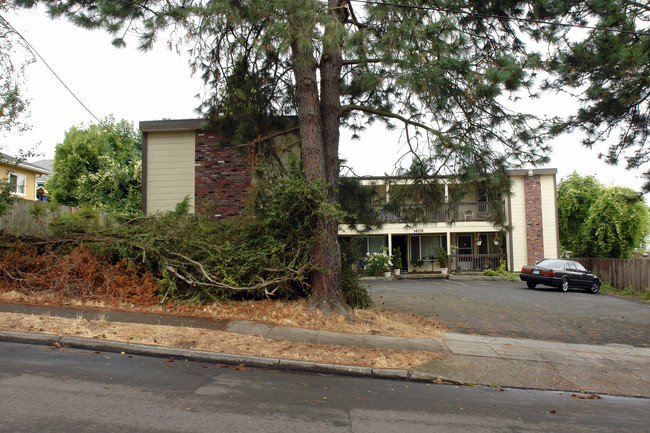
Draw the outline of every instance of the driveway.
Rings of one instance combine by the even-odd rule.
[[[550,288],[541,287],[531,290],[523,282],[468,280],[452,280],[433,279],[425,280],[362,281],[364,285],[369,286],[372,299],[376,306],[389,310],[411,313],[435,318],[446,324],[450,331],[471,334],[534,339],[550,341],[603,345],[615,343],[631,345],[637,347],[650,347],[650,305],[637,301],[629,300],[600,293],[595,295],[572,289],[566,293]]]

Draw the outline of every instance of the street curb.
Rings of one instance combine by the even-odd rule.
[[[0,331],[0,341],[22,344],[28,344],[89,350],[97,352],[104,352],[164,358],[171,358],[199,362],[240,366],[264,369],[271,369],[327,375],[334,375],[415,382],[457,385],[473,385],[467,383],[420,371],[400,369],[386,369],[312,362],[306,361],[261,357],[250,355],[244,355],[179,348],[164,346],[158,346],[82,337],[66,336],[51,334],[8,331]],[[555,388],[539,388],[527,386],[505,386],[502,388],[531,389],[579,393],[586,392],[579,389],[560,390]],[[642,396],[614,394],[599,392],[597,394],[629,397],[646,399],[649,397]],[[480,386],[494,386],[487,383]]]
[[[243,365],[256,368],[267,368],[323,374],[334,374],[347,376],[428,382],[454,382],[418,373],[413,374],[412,370],[394,369],[380,369],[367,367],[320,363],[315,362],[233,354],[162,346],[156,346],[91,338],[11,331],[0,331],[0,341],[28,344],[49,345],[71,348],[165,358],[182,358],[190,361],[216,363],[231,365]]]
[[[59,336],[54,334],[34,333],[10,331],[4,331],[0,330],[0,341],[21,343],[28,344],[53,345],[57,343],[59,339]]]

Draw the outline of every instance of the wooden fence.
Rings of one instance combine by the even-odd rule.
[[[650,259],[646,258],[622,259],[596,258],[578,258],[574,259],[579,262],[586,268],[599,277],[601,281],[610,285],[618,289],[623,289],[628,288],[642,293],[646,288],[650,287]]]
[[[37,201],[21,200],[13,204],[8,214],[0,218],[0,231],[4,231],[10,233],[18,235],[43,236],[50,234],[49,227],[49,223],[56,217],[65,214],[76,214],[80,212],[79,208],[59,205],[57,206],[52,206]],[[44,211],[42,215],[38,217],[34,215],[34,206],[41,206]],[[104,216],[102,213],[99,218],[104,221]]]

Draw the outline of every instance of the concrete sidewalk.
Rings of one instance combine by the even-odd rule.
[[[429,351],[450,354],[413,369],[409,377],[483,385],[557,390],[592,393],[639,396],[650,398],[650,349],[619,345],[600,346],[549,342],[525,339],[490,337],[444,332],[441,338],[406,338],[369,335],[354,335],[270,325],[246,321],[231,321],[221,329],[231,332],[297,342],[417,351]]]
[[[586,393],[634,396],[650,398],[650,349],[619,345],[600,346],[551,342],[523,339],[490,337],[444,332],[440,338],[407,338],[372,335],[355,335],[271,325],[249,321],[217,322],[196,318],[123,312],[83,310],[22,305],[0,304],[0,311],[33,314],[46,314],[94,319],[100,314],[105,320],[166,325],[189,326],[288,341],[325,345],[350,346],[442,353],[446,355],[411,370],[390,370],[322,364],[246,356],[70,337],[0,331],[0,340],[47,344],[159,356],[174,356],[205,361],[244,364],[252,366],[284,368],[299,370],[428,381],[460,383],[502,387],[528,388]]]

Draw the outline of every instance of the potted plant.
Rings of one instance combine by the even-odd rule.
[[[396,276],[400,275],[401,268],[402,262],[401,251],[399,247],[393,249],[392,255],[393,271]]]
[[[494,237],[493,240],[494,245],[499,245],[500,241],[500,239],[497,233]]]
[[[481,246],[482,244],[482,239],[477,235],[476,239],[475,237],[475,242],[477,246]]]
[[[442,246],[440,246],[438,259],[439,261],[439,265],[443,274],[447,274],[448,270],[448,258],[447,254],[445,250]]]
[[[382,273],[386,276],[390,276],[390,269],[392,265],[390,258],[387,253],[387,249],[383,248],[381,253],[373,253],[371,256],[368,252],[367,268],[368,272],[372,275],[381,275]]]
[[[414,259],[410,260],[410,262],[414,267],[415,268],[413,272],[417,272],[417,269],[418,267],[422,267],[424,265],[424,261],[422,260],[417,260]]]

